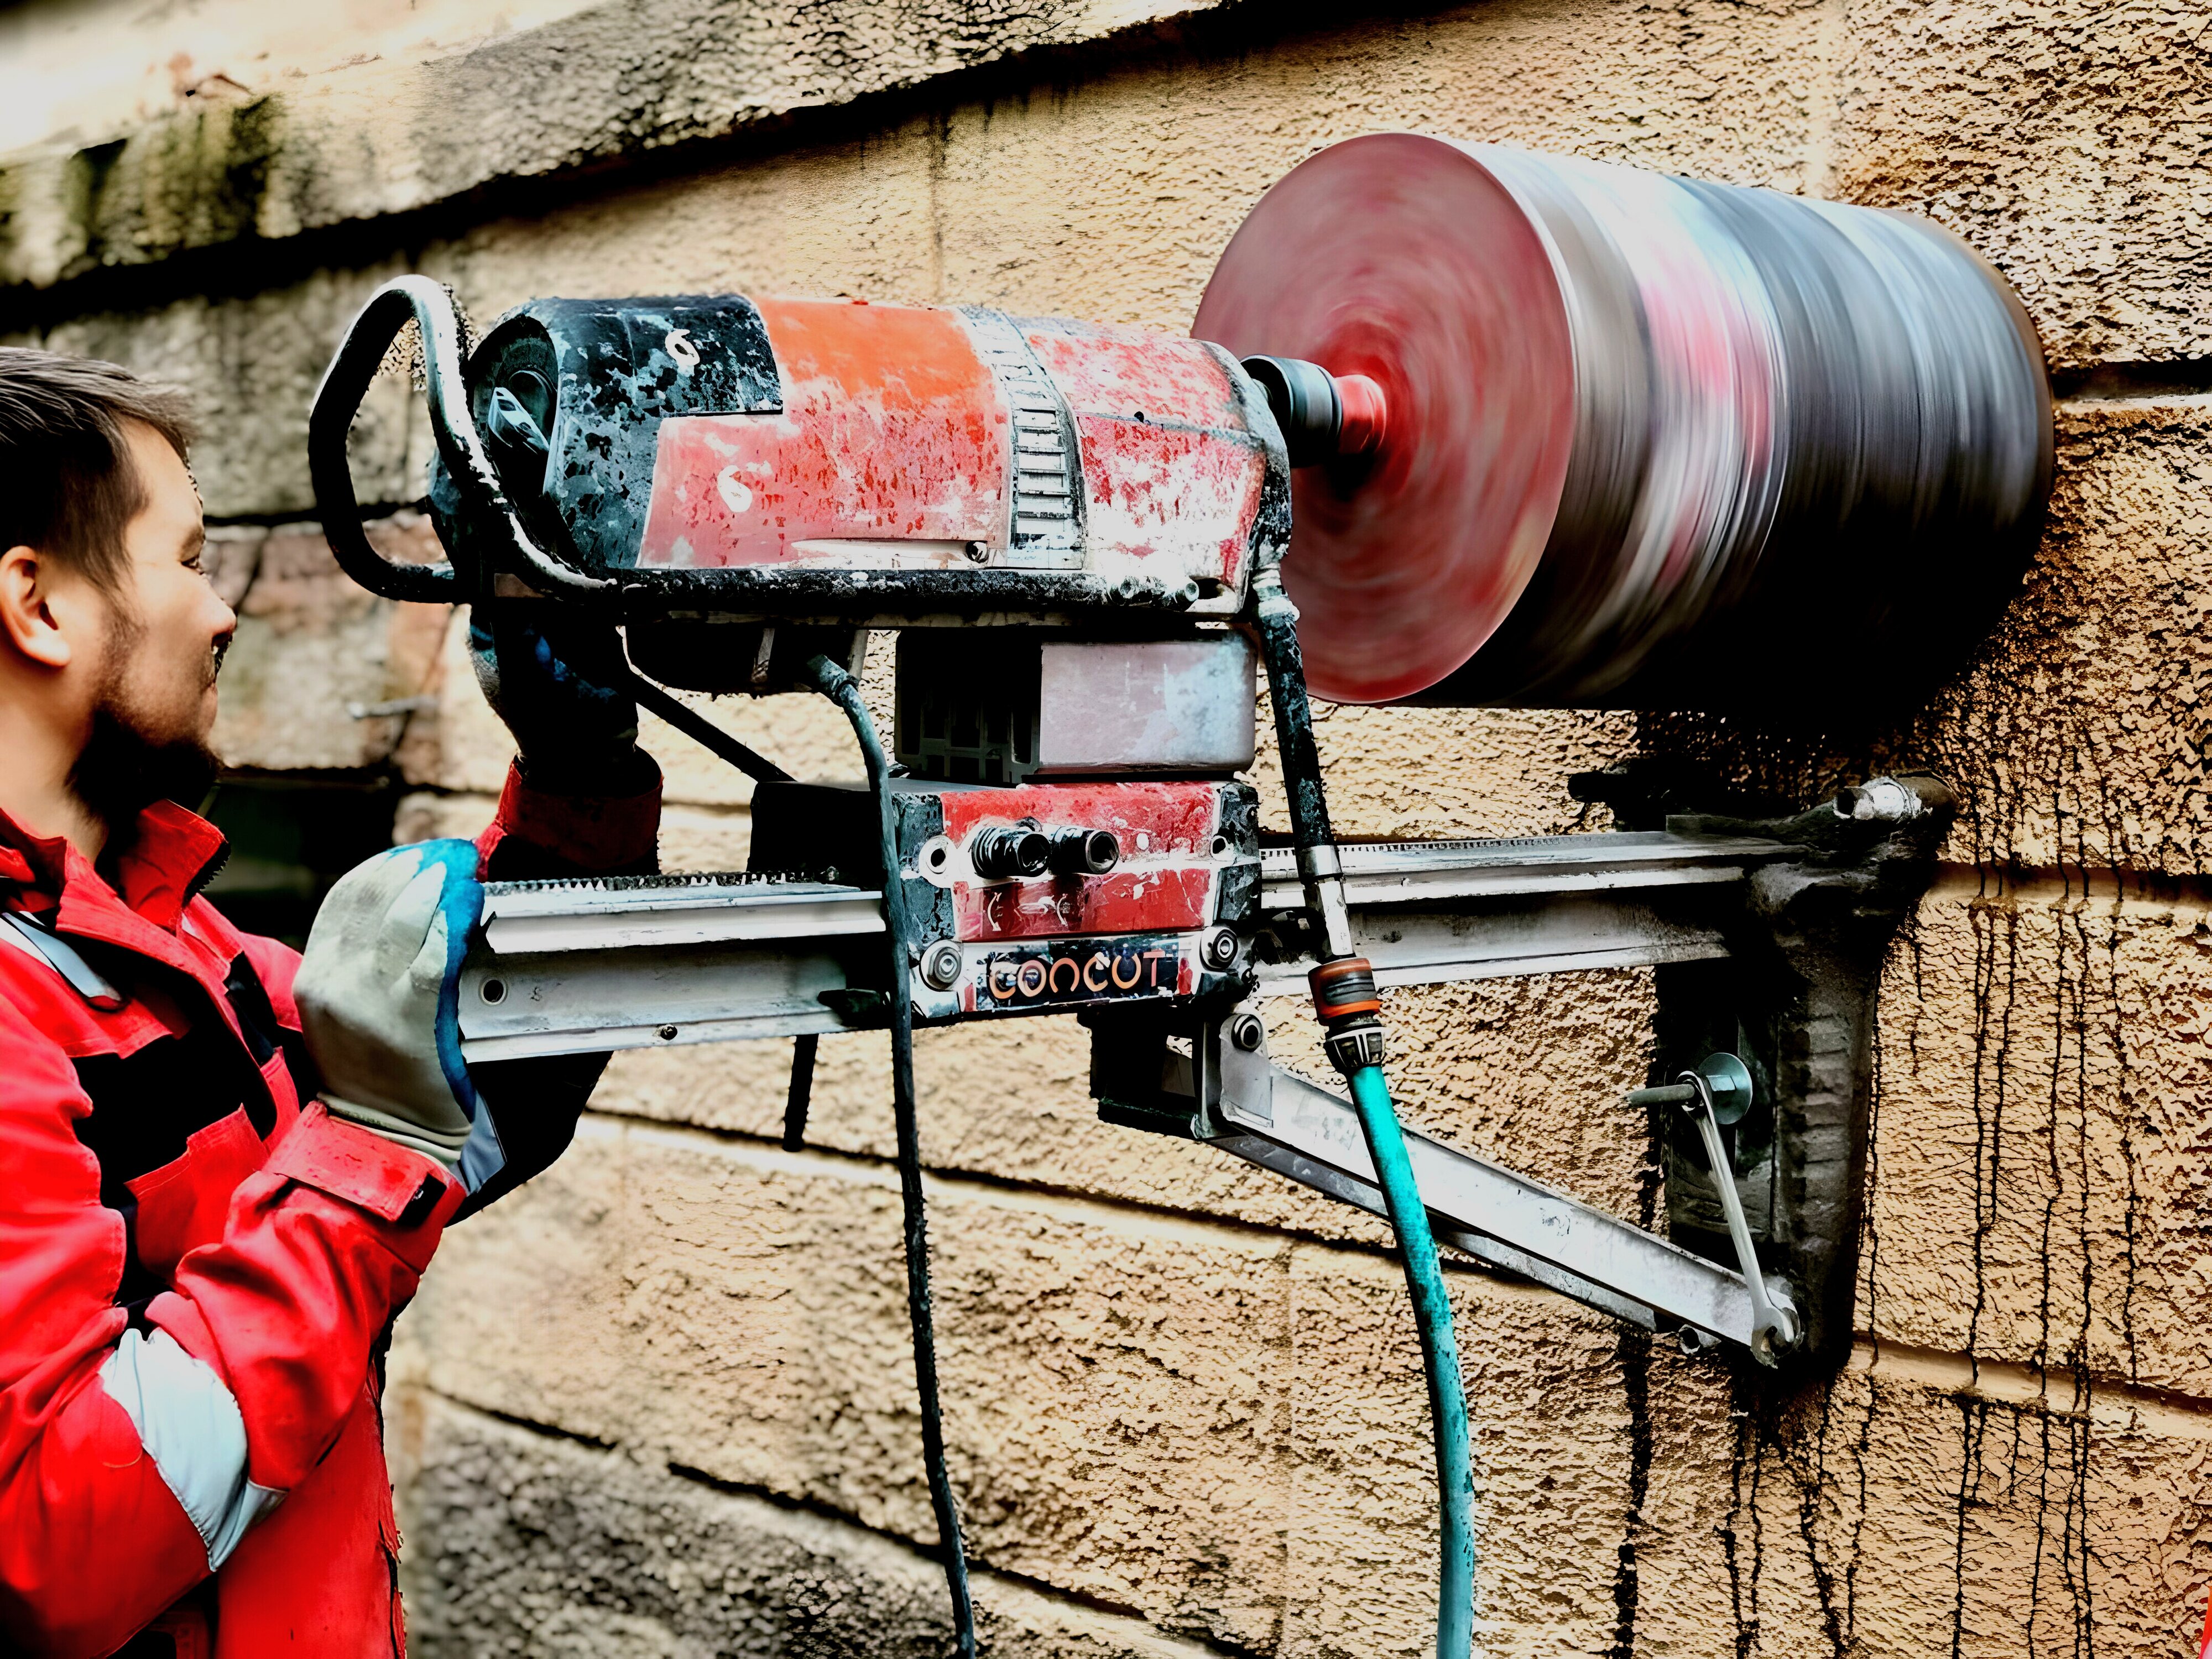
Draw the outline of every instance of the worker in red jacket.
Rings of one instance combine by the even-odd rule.
[[[459,963],[485,878],[652,869],[660,783],[608,660],[614,634],[504,621],[471,631],[480,677],[521,747],[493,827],[477,843],[437,842],[386,854],[342,881],[320,913],[307,957],[234,929],[199,893],[224,859],[222,836],[188,809],[211,781],[216,672],[235,617],[203,575],[201,506],[185,466],[183,401],[109,364],[0,349],[0,1654],[176,1659],[393,1655],[404,1650],[379,1400],[384,1346],[447,1226],[542,1168],[565,1146],[603,1060],[463,1066],[453,1015]]]

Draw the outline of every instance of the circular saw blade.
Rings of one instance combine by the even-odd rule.
[[[1300,635],[1310,690],[1328,701],[1376,704],[1419,693],[1467,662],[1504,620],[1538,568],[1559,509],[1574,434],[1575,373],[1568,309],[1549,246],[1533,217],[1482,162],[1451,142],[1412,134],[1379,134],[1340,143],[1310,157],[1268,191],[1230,243],[1206,289],[1191,332],[1243,356],[1261,354],[1308,359],[1339,375],[1367,374],[1381,386],[1389,404],[1388,435],[1376,453],[1302,470],[1294,477],[1294,533],[1283,577],[1301,616]]]

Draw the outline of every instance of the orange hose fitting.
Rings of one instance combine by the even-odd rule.
[[[1349,957],[1322,964],[1311,972],[1309,981],[1318,1018],[1325,1024],[1352,1015],[1380,1013],[1381,1005],[1370,964],[1366,958]]]

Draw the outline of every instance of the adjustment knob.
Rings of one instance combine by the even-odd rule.
[[[1060,873],[1098,875],[1112,871],[1119,862],[1119,840],[1110,831],[1069,827],[1051,833],[1051,867]]]
[[[1048,867],[1053,849],[1049,839],[1033,825],[999,826],[981,828],[970,837],[968,846],[970,864],[978,876],[991,880],[1031,878],[1042,874]]]

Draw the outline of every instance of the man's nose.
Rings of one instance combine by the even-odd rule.
[[[238,620],[236,612],[228,603],[217,595],[215,599],[220,613],[210,629],[210,651],[217,671],[235,636]]]

